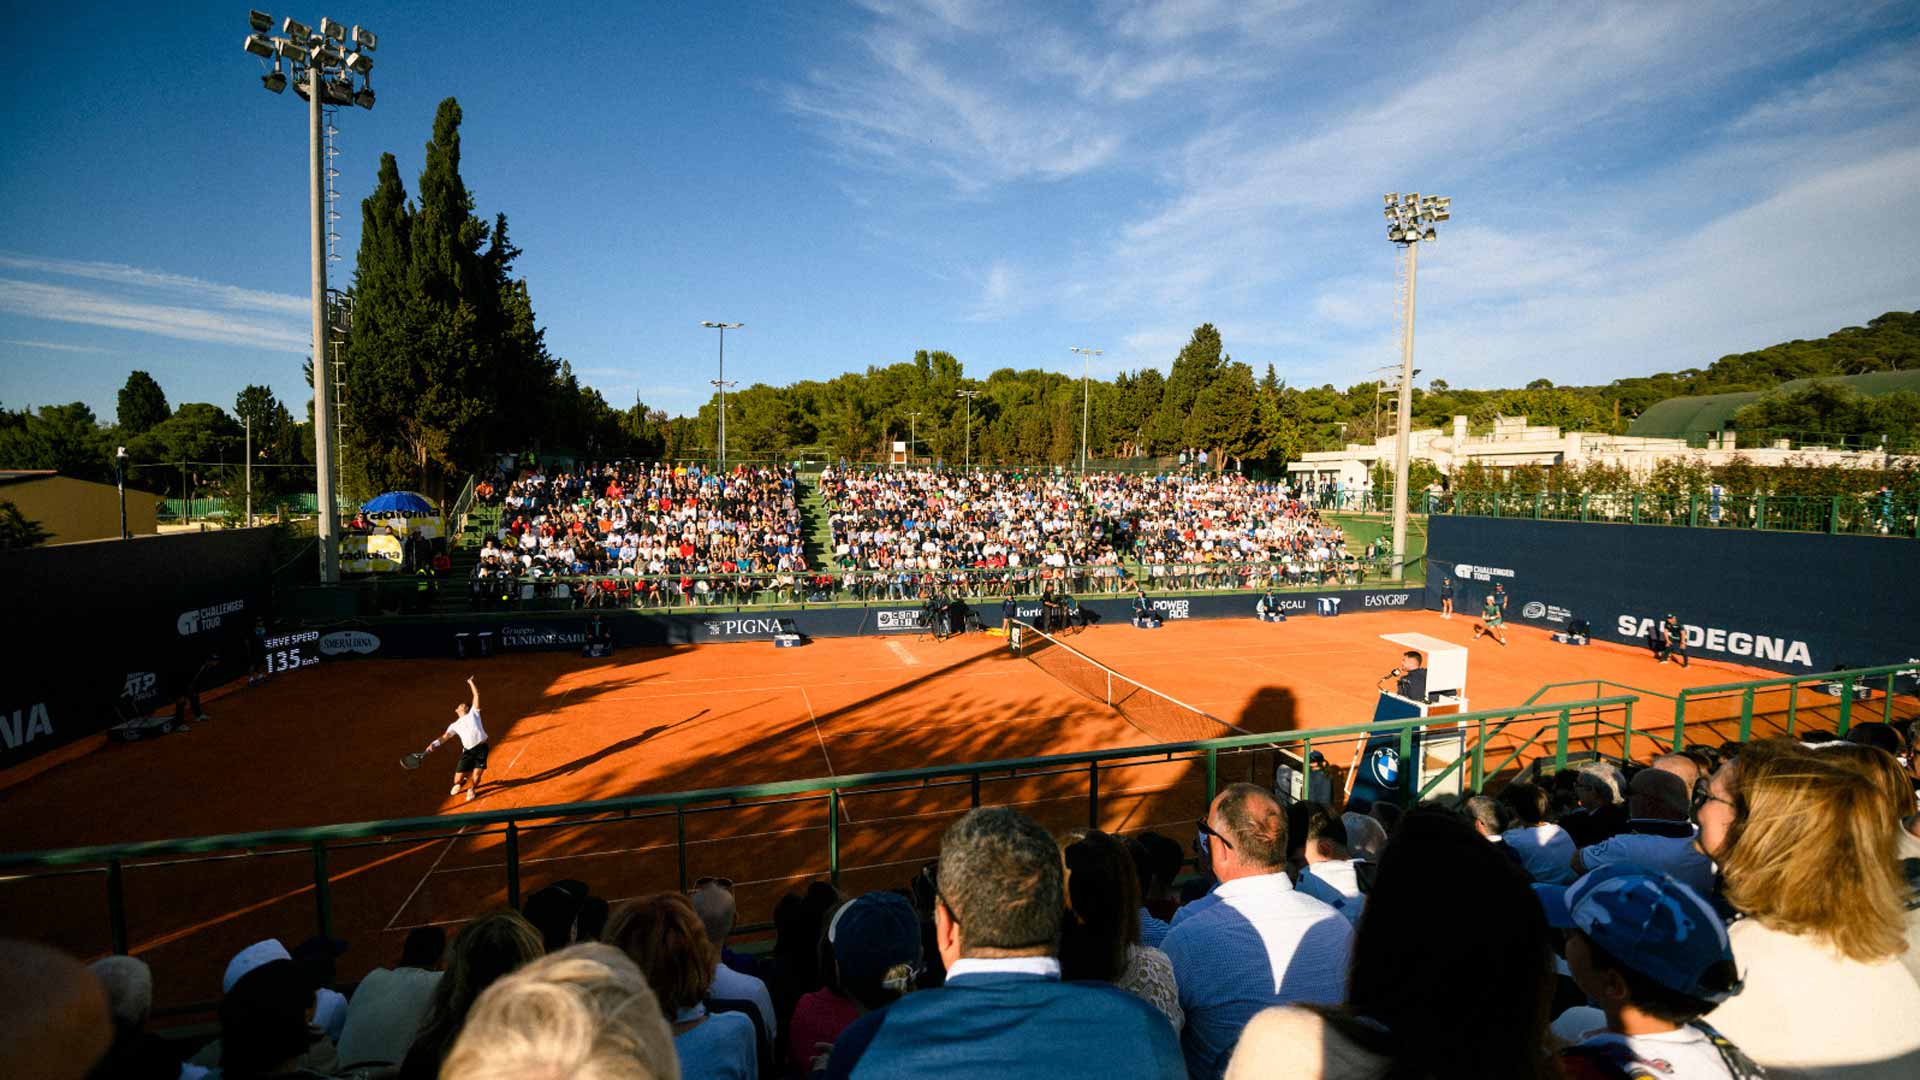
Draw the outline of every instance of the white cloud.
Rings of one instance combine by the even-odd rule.
[[[309,298],[268,292],[217,283],[189,276],[153,271],[122,264],[37,257],[0,253],[0,269],[32,274],[77,277],[138,289],[186,294],[220,307],[278,312],[301,316],[309,315]]]
[[[1819,74],[1752,107],[1729,126],[1736,132],[1803,127],[1810,124],[1849,124],[1876,111],[1890,108],[1911,109],[1920,98],[1920,52],[1909,43],[1902,43]]]
[[[111,351],[101,347],[18,339],[0,339],[0,344],[36,349],[83,354],[106,353]]]
[[[306,352],[309,340],[299,320],[278,319],[171,304],[129,300],[90,290],[0,278],[0,311],[53,321],[112,328],[186,340],[270,349],[285,352]]]

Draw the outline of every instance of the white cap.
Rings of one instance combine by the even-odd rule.
[[[267,939],[248,946],[235,955],[226,968],[222,984],[222,993],[229,993],[240,979],[260,967],[277,960],[291,960],[291,955],[279,939]]]

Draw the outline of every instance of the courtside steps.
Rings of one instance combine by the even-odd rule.
[[[825,565],[832,548],[831,529],[825,498],[819,484],[819,474],[808,474],[795,477],[802,526],[804,550],[809,566],[820,567]]]

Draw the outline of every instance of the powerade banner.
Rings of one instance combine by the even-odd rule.
[[[1430,523],[1426,606],[1438,609],[1442,577],[1452,577],[1456,614],[1471,618],[1497,586],[1505,588],[1507,620],[1558,631],[1584,619],[1594,639],[1644,646],[1646,632],[1669,613],[1679,616],[1692,657],[1800,674],[1904,662],[1920,653],[1920,543],[1911,539],[1665,526],[1596,524],[1434,515]]]
[[[1386,802],[1404,806],[1408,804],[1406,789],[1413,781],[1409,774],[1421,759],[1421,732],[1417,729],[1412,732],[1409,759],[1403,759],[1400,752],[1401,737],[1398,731],[1376,733],[1369,736],[1351,767],[1347,808],[1364,814],[1375,802]],[[1372,721],[1376,723],[1419,717],[1420,709],[1413,703],[1381,692]]]

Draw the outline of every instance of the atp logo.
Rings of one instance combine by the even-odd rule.
[[[1377,782],[1382,785],[1391,787],[1397,784],[1401,765],[1398,749],[1390,747],[1381,747],[1373,751],[1368,760],[1368,766]]]

